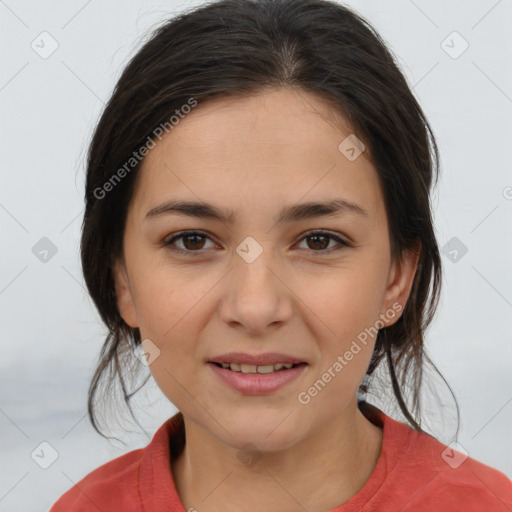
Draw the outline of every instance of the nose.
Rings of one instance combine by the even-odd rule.
[[[281,324],[288,322],[293,312],[293,295],[286,283],[284,273],[279,271],[276,261],[272,259],[270,254],[262,250],[256,257],[254,248],[248,245],[248,251],[244,254],[251,256],[247,259],[241,256],[230,273],[221,301],[220,310],[221,319],[230,326],[244,329],[252,335],[261,335]]]

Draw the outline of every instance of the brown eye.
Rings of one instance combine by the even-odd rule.
[[[348,247],[351,245],[339,237],[329,232],[323,231],[317,231],[313,232],[308,232],[300,241],[306,240],[307,248],[315,252],[329,252],[341,249],[344,247]],[[329,248],[329,244],[333,241],[337,242],[338,247],[333,247]]]
[[[205,249],[205,240],[209,240],[209,237],[199,232],[183,232],[171,238],[164,241],[164,245],[170,249],[178,252],[187,253],[198,253]],[[181,241],[182,247],[175,246],[175,241]]]
[[[190,235],[186,235],[182,237],[183,243],[186,249],[191,250],[196,250],[201,249],[204,244],[204,237],[201,236],[203,235],[192,234]]]
[[[192,232],[181,232],[164,241],[162,244],[170,250],[180,253],[193,256],[202,254],[207,249],[216,245],[205,247],[205,242],[208,240],[212,241],[210,237],[201,232],[190,231]],[[306,245],[305,249],[315,253],[328,253],[352,246],[350,243],[342,239],[336,235],[325,231],[315,231],[306,233],[300,241],[306,241]],[[332,242],[336,242],[334,246],[330,246]],[[181,248],[177,243],[181,243]]]
[[[328,247],[329,243],[329,237],[325,235],[320,235],[316,234],[318,235],[313,235],[307,238],[313,242],[311,247],[311,243],[309,246],[311,249],[318,250],[326,249]]]

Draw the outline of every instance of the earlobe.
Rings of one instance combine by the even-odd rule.
[[[117,303],[120,315],[123,319],[130,327],[135,328],[139,327],[138,325],[136,313],[131,289],[126,269],[124,262],[117,260],[114,266],[114,277]]]
[[[385,311],[392,309],[394,311],[398,310],[401,314],[395,315],[386,322],[386,328],[392,325],[399,319],[408,300],[417,270],[421,249],[421,244],[419,243],[415,249],[405,249],[402,255],[401,261],[395,261],[392,266],[389,276],[389,280],[384,299],[383,305],[385,309],[381,314],[385,315]]]

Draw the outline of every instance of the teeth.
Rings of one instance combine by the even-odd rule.
[[[272,365],[267,365],[265,366],[258,366],[256,369],[257,373],[264,374],[270,373],[274,372],[274,366]]]
[[[273,373],[274,371],[278,371],[282,369],[290,369],[293,367],[293,363],[278,363],[274,365],[257,366],[255,365],[231,363],[222,363],[222,368],[229,369],[233,371],[240,372],[247,374],[249,373],[254,374],[258,373],[263,374]]]

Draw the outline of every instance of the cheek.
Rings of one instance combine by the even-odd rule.
[[[199,382],[195,377],[199,367],[198,362],[201,356],[198,352],[197,342],[204,327],[205,309],[206,303],[203,299],[208,290],[207,286],[195,285],[193,280],[181,278],[176,274],[156,272],[147,274],[147,278],[139,286],[137,296],[137,309],[142,339],[149,339],[157,346],[158,356],[151,364],[149,369],[158,387],[173,404],[181,410],[190,410],[190,394],[195,397],[200,391]]]
[[[184,283],[180,282],[179,275],[163,265],[156,263],[148,258],[144,260],[136,261],[137,267],[133,273],[132,288],[134,303],[142,334],[143,332],[148,338],[150,333],[158,339],[178,321],[181,309],[184,305],[188,287],[184,287]]]
[[[382,292],[384,284],[384,274],[378,268],[362,264],[358,266],[354,265],[326,274],[325,279],[318,279],[314,287],[309,281],[303,284],[301,295],[306,298],[305,302],[311,309],[315,316],[321,320],[325,328],[324,330],[331,338],[335,338],[343,344],[350,338],[357,336],[361,331],[374,325],[379,317],[382,305]]]
[[[207,305],[206,299],[208,292],[214,283],[210,283],[211,279],[188,275],[188,272],[180,272],[160,265],[140,274],[135,285],[135,304],[142,337],[151,339],[159,348],[163,352],[173,352],[173,361],[185,360],[184,353],[190,353],[194,348],[194,344],[204,326],[204,322],[207,317],[204,310]]]
[[[318,344],[320,363],[310,382],[316,387],[311,392],[318,392],[322,397],[315,401],[316,406],[330,404],[337,409],[340,400],[350,399],[356,392],[367,370],[375,344],[379,325],[375,326],[381,310],[381,292],[384,275],[381,269],[371,263],[367,264],[359,254],[358,259],[335,272],[331,272],[327,278],[317,280],[317,286],[308,285],[303,287],[302,292],[307,298],[306,302],[313,312],[306,313],[312,321],[310,327]]]

